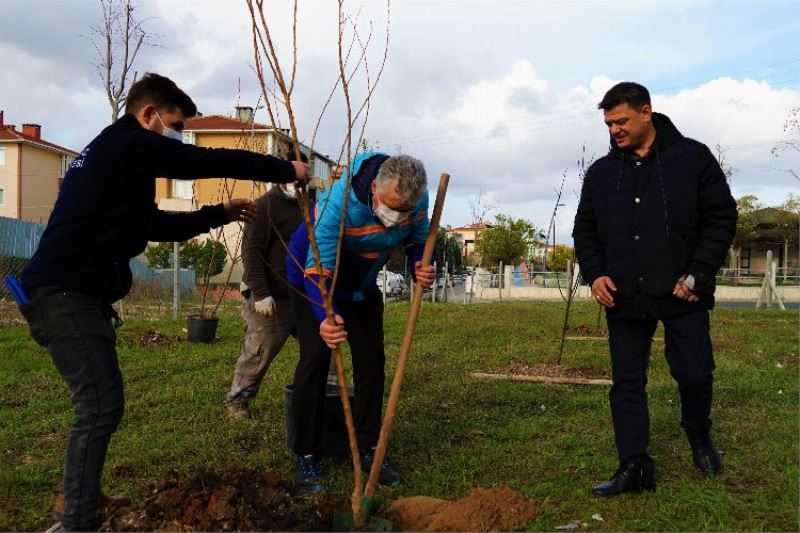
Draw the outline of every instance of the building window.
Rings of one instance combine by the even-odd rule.
[[[0,188],[0,206],[4,206],[5,204],[5,192],[4,188]]]
[[[187,199],[191,200],[193,197],[193,180],[188,180],[172,179],[172,197],[180,199]]]
[[[0,148],[0,166],[5,166],[6,164],[6,149],[4,148]]]
[[[74,157],[66,154],[62,154],[60,163],[60,173],[61,179],[65,175],[73,161],[74,161]]]
[[[182,136],[183,134],[183,143],[188,144],[195,145],[196,143],[196,139],[195,132],[193,131],[183,131]]]
[[[751,266],[751,254],[752,250],[751,246],[747,246],[746,248],[742,248],[740,254],[740,268],[744,270],[749,270]]]
[[[314,157],[313,160],[314,166],[313,164],[312,173],[314,176],[326,181],[330,178],[330,166],[322,159],[318,157]]]

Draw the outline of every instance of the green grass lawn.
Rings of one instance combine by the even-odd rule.
[[[422,309],[389,450],[404,479],[402,485],[387,496],[425,495],[453,499],[465,496],[472,487],[505,484],[539,503],[540,515],[525,527],[530,530],[551,530],[574,519],[589,523],[583,530],[730,531],[798,531],[798,421],[798,318],[796,312],[746,309],[714,311],[712,321],[717,365],[713,416],[717,446],[724,452],[725,472],[716,479],[702,479],[692,468],[688,446],[679,425],[679,397],[662,352],[664,343],[656,343],[650,372],[651,452],[657,463],[657,492],[606,500],[590,497],[589,486],[608,478],[617,467],[606,388],[474,380],[469,372],[493,372],[513,361],[536,363],[556,361],[564,304],[528,303],[491,304],[425,304]],[[278,470],[289,481],[294,467],[285,445],[283,386],[291,381],[297,357],[296,343],[290,342],[271,368],[254,405],[254,420],[233,422],[226,417],[223,400],[237,358],[242,325],[235,303],[226,303],[215,345],[194,345],[183,341],[168,347],[145,347],[138,341],[142,332],[152,329],[185,337],[182,320],[132,320],[119,331],[119,355],[125,381],[127,405],[124,420],[112,440],[104,474],[105,491],[129,494],[137,503],[172,469],[185,474],[205,467],[221,471],[236,468]],[[67,389],[46,352],[31,341],[26,328],[5,326],[0,331],[0,530],[31,530],[48,526],[54,492],[60,484],[64,449],[72,413]],[[564,363],[574,367],[610,368],[605,341],[567,341]],[[407,304],[391,304],[386,309],[387,393],[408,310]],[[326,462],[333,493],[348,497],[352,487],[349,462]],[[595,327],[596,306],[578,303],[570,324]],[[598,512],[605,522],[591,519]]]

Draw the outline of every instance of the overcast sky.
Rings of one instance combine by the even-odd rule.
[[[800,184],[785,169],[800,171],[800,152],[772,154],[774,143],[789,138],[782,128],[789,109],[800,104],[800,2],[757,1],[569,2],[395,0],[390,6],[388,62],[372,99],[366,131],[367,144],[391,153],[404,152],[424,160],[433,193],[441,171],[452,175],[443,222],[454,226],[471,222],[470,204],[481,194],[494,208],[489,215],[505,214],[528,219],[540,228],[548,225],[561,177],[566,171],[566,185],[557,221],[557,240],[568,243],[579,189],[577,163],[585,146],[587,160],[606,154],[609,139],[596,104],[616,81],[640,81],[651,90],[654,110],[668,114],[681,132],[712,147],[724,146],[726,161],[737,169],[731,180],[734,195],[755,194],[766,204],[781,204]],[[0,0],[0,107],[7,123],[39,122],[44,138],[78,151],[108,123],[110,111],[93,65],[96,60],[89,27],[103,19],[98,1]],[[245,0],[138,0],[137,13],[160,38],[139,56],[135,69],[168,75],[190,94],[203,114],[231,114],[237,104],[258,106],[260,92],[253,70],[252,34]],[[307,144],[338,72],[336,2],[332,0],[301,0],[298,19],[298,75],[294,98],[300,135]],[[387,31],[386,2],[347,2],[363,39],[372,31],[368,63],[373,80],[380,62]],[[339,91],[323,119],[314,148],[336,158],[343,142],[346,119]],[[267,14],[283,63],[290,61],[291,3],[269,0]],[[354,101],[363,97],[364,76],[354,79]],[[269,122],[263,108],[255,119]]]

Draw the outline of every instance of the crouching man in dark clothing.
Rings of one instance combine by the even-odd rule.
[[[316,207],[315,235],[319,257],[311,253],[308,232],[303,224],[290,239],[286,263],[287,281],[295,287],[290,293],[300,349],[300,355],[293,382],[292,406],[296,424],[296,436],[292,451],[296,454],[295,489],[301,492],[314,493],[326,490],[322,469],[325,391],[331,352],[345,341],[349,343],[352,359],[354,389],[353,418],[362,466],[367,473],[373,461],[380,431],[385,373],[383,302],[376,283],[377,274],[387,262],[392,251],[401,246],[405,248],[408,266],[418,284],[424,287],[431,286],[435,278],[434,266],[423,266],[421,261],[430,224],[428,213],[427,175],[423,163],[407,155],[390,156],[381,153],[367,152],[354,157],[346,174],[322,194]],[[338,263],[340,267],[333,300],[335,323],[327,318],[319,285],[324,282],[330,292]],[[401,481],[399,473],[385,457],[377,480],[383,486],[396,486]],[[340,254],[338,250],[341,220],[344,224]],[[317,260],[322,268],[320,280]]]
[[[148,241],[182,241],[233,221],[252,220],[256,208],[251,200],[235,199],[188,213],[166,213],[155,205],[155,178],[190,179],[220,177],[279,182],[308,181],[308,165],[240,150],[200,148],[180,142],[185,121],[198,113],[194,102],[169,79],[150,72],[130,87],[124,116],[103,130],[70,166],[37,251],[22,274],[22,283],[30,301],[20,306],[34,339],[48,350],[58,370],[68,384],[75,413],[67,446],[64,476],[65,509],[61,515],[62,527],[68,531],[94,531],[100,524],[98,512],[101,476],[109,442],[121,419],[124,408],[123,382],[117,358],[115,326],[118,320],[111,304],[127,295],[133,279],[128,261],[143,252]]]
[[[655,463],[648,453],[649,419],[646,393],[647,373],[652,337],[660,319],[665,329],[665,353],[672,377],[678,382],[682,411],[681,424],[688,438],[695,467],[706,476],[722,471],[721,457],[710,439],[713,363],[708,310],[713,309],[716,274],[735,235],[737,211],[724,174],[707,146],[681,135],[667,116],[652,112],[649,93],[643,85],[624,81],[610,89],[599,104],[611,136],[611,152],[594,163],[585,176],[573,231],[577,260],[595,299],[606,308],[612,369],[611,411],[620,466],[610,481],[594,486],[591,493],[598,496],[613,496],[621,493],[654,490]]]

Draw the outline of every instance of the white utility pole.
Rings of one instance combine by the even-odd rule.
[[[173,265],[174,269],[173,282],[173,318],[178,320],[180,309],[180,265],[179,251],[180,243],[178,242],[174,242],[173,257],[174,255]]]

